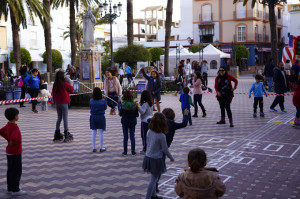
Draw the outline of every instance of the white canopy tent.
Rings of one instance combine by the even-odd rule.
[[[225,53],[219,50],[210,44],[204,48],[203,51],[203,59],[207,61],[209,66],[208,76],[216,76],[221,62],[221,58],[230,58],[230,54]],[[188,49],[182,48],[179,55],[179,53],[177,53],[177,57],[181,60],[191,59],[191,63],[192,62],[196,60],[202,59],[202,52],[198,53],[192,53],[187,50]],[[174,70],[176,69],[176,49],[171,49],[169,55],[169,72],[171,75],[174,74]],[[164,63],[164,55],[161,55],[160,58],[161,63]]]

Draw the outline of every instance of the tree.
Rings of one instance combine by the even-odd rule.
[[[52,58],[51,56],[52,63],[55,69],[56,68],[61,68],[63,62],[63,58],[61,53],[59,53],[61,52],[55,49],[52,49],[51,52]],[[42,61],[45,63],[47,63],[48,60],[47,51],[45,51],[42,56],[44,60]]]
[[[246,46],[242,45],[237,46],[234,50],[233,53],[234,55],[236,52],[236,55],[235,55],[237,59],[245,58],[249,58],[250,54],[248,48],[247,50]]]
[[[278,43],[277,39],[276,26],[276,22],[275,9],[276,5],[284,1],[280,0],[263,0],[262,3],[263,4],[268,6],[269,10],[269,18],[271,34],[271,55],[276,66],[278,63],[278,52],[277,47],[278,47],[277,43]],[[257,0],[251,0],[251,5],[253,9],[254,7],[257,2]],[[248,0],[243,0],[244,2],[244,6],[247,4]],[[238,2],[238,0],[233,0],[233,2],[234,4]]]
[[[110,51],[111,53],[110,46],[110,40],[106,40],[108,41],[104,41],[102,44],[102,45],[104,48],[104,55],[102,56],[101,65],[102,72],[105,73],[106,70],[109,66],[110,68]]]
[[[149,59],[149,52],[147,48],[146,48],[142,45],[131,45],[127,46],[124,46],[119,48],[114,54],[114,59],[116,63],[119,63],[126,62],[132,65],[139,61],[148,61]]]
[[[44,30],[45,46],[47,59],[46,65],[47,63],[47,70],[50,74],[50,78],[52,75],[51,76],[52,72],[52,46],[51,29],[51,21],[44,18]],[[50,0],[43,0],[43,5],[44,7],[50,15],[51,10],[50,5],[51,4]]]
[[[27,49],[23,48],[21,48],[20,51],[20,57],[21,65],[27,64],[31,63],[31,57],[30,53]],[[10,62],[12,63],[16,63],[15,54],[13,49],[10,53]]]
[[[162,48],[158,47],[153,47],[152,49],[151,47],[149,51],[150,55],[150,60],[153,62],[159,61],[160,59],[160,55],[163,55],[164,54],[164,50]]]
[[[21,23],[23,28],[27,28],[27,20],[25,12],[25,9],[29,10],[28,11],[29,18],[34,24],[34,16],[37,16],[40,20],[42,24],[43,22],[43,18],[46,20],[50,20],[50,15],[41,5],[39,0],[23,0],[25,1],[0,0],[0,16],[5,15],[5,19],[6,21],[9,13],[10,15],[12,31],[12,34],[14,58],[16,65],[16,70],[18,74],[21,66],[21,52],[19,35],[20,27]],[[23,6],[25,2],[26,6]]]
[[[195,44],[196,45],[191,45],[193,46],[189,47],[189,51],[193,53],[197,53],[203,48],[201,47],[200,46]]]
[[[169,0],[167,1],[166,18],[166,26],[165,43],[165,59],[164,63],[165,69],[165,75],[168,76],[169,74],[169,47],[170,43],[171,29],[172,22],[173,4],[173,0]]]
[[[75,37],[77,44],[77,51],[80,51],[81,49],[81,43],[83,36],[83,27],[81,23],[79,22],[81,21],[76,21],[76,39]],[[68,39],[66,38],[70,37],[70,32],[71,32],[70,30],[70,26],[66,27],[69,29],[68,31],[66,31],[63,33],[64,39]]]
[[[133,43],[134,38],[133,37],[133,4],[132,0],[127,0],[127,31],[128,45],[132,45]]]

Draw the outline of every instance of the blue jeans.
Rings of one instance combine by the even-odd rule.
[[[129,84],[130,84],[133,79],[132,76],[132,74],[127,74],[128,85]]]
[[[192,121],[190,109],[189,107],[188,112],[189,110],[188,116],[189,124],[192,125]],[[182,113],[184,116],[184,109],[182,109]]]
[[[109,98],[107,98],[107,105],[112,108],[110,109],[112,110],[117,106],[119,105],[115,103],[118,102],[119,99],[117,94],[115,93],[109,93],[108,96]],[[113,99],[115,101],[110,100]],[[111,99],[109,99],[110,97]]]
[[[145,122],[141,122],[141,135],[143,146],[143,151],[146,152],[147,145],[146,141],[146,137],[148,129],[148,126],[149,124]]]
[[[158,181],[160,176],[156,176],[152,174],[151,173],[151,178],[149,183],[148,186],[147,190],[146,199],[152,199],[150,198],[156,196],[156,184]]]
[[[135,126],[131,127],[127,127],[126,125],[122,124],[123,134],[123,141],[124,153],[127,154],[128,137],[128,130],[130,134],[131,147],[131,151],[134,152],[135,152]]]
[[[268,85],[268,91],[271,92],[272,85],[273,79],[273,77],[267,77]]]

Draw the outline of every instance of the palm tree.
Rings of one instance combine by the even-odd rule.
[[[132,0],[127,0],[127,31],[128,45],[134,44],[133,43],[133,39],[134,41],[133,34],[133,4]]]
[[[275,9],[276,5],[282,2],[286,2],[287,1],[279,0],[262,0],[261,3],[268,6],[269,10],[269,17],[271,36],[271,55],[276,66],[278,63],[278,51],[277,49],[278,45],[276,29],[276,22]],[[253,9],[254,7],[257,2],[257,0],[251,0],[251,5]],[[243,0],[244,2],[244,6],[247,4],[248,0]],[[234,4],[238,2],[238,0],[234,0],[233,2]]]
[[[74,65],[76,64],[76,49],[77,51],[76,42],[76,31],[75,12],[75,6],[77,11],[78,11],[78,7],[81,5],[88,7],[88,5],[92,5],[90,4],[95,1],[98,2],[98,0],[53,0],[53,6],[54,8],[58,8],[59,6],[63,7],[64,5],[70,9],[69,20],[70,18],[70,34],[71,52],[71,64]]]
[[[78,21],[76,21],[76,34],[77,50],[80,51],[81,49],[81,43],[83,36],[83,28],[82,24]],[[64,35],[64,39],[68,39],[66,38],[70,37],[70,30],[70,26],[67,27],[69,30],[64,32],[63,35]]]
[[[52,75],[52,46],[51,29],[51,24],[50,20],[46,20],[44,17],[44,30],[45,44],[46,54],[47,70],[50,74],[50,78]],[[50,15],[51,10],[51,6],[50,8],[51,3],[50,0],[43,0],[43,5],[44,7]]]
[[[50,20],[50,16],[48,12],[42,7],[39,0],[28,0],[22,1],[4,0],[0,0],[0,16],[4,15],[5,16],[5,20],[7,20],[8,14],[10,14],[11,24],[12,29],[13,47],[17,73],[19,74],[19,70],[21,66],[21,56],[20,41],[19,37],[20,23],[24,29],[27,28],[27,21],[25,12],[25,8],[27,8],[29,17],[32,22],[34,23],[34,16],[37,16],[40,20],[42,24],[44,18],[46,21]],[[26,6],[23,6],[25,2]]]
[[[171,28],[172,22],[173,4],[173,0],[168,0],[167,4],[166,15],[166,26],[165,43],[165,58],[164,62],[165,74],[167,77],[169,74],[169,48],[170,42]]]

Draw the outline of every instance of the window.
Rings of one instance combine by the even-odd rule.
[[[242,42],[246,41],[246,27],[245,25],[241,25],[237,27],[237,40],[238,42]]]
[[[256,24],[255,29],[254,33],[255,31],[255,41],[258,41],[258,26]]]
[[[281,20],[281,9],[278,8],[278,16],[277,14],[279,20],[280,18]]]
[[[33,31],[31,31],[31,48],[37,48],[37,32]]]
[[[257,18],[259,17],[258,4],[256,2],[256,5],[254,9],[254,17],[258,17]]]
[[[202,21],[210,21],[212,20],[211,17],[212,19],[211,14],[211,5],[204,5],[202,8]]]
[[[237,12],[236,10],[236,17],[239,18],[246,18],[246,8],[247,7],[243,6],[243,2],[238,2],[236,8]]]
[[[216,60],[212,60],[210,63],[210,69],[218,69],[217,62]]]

